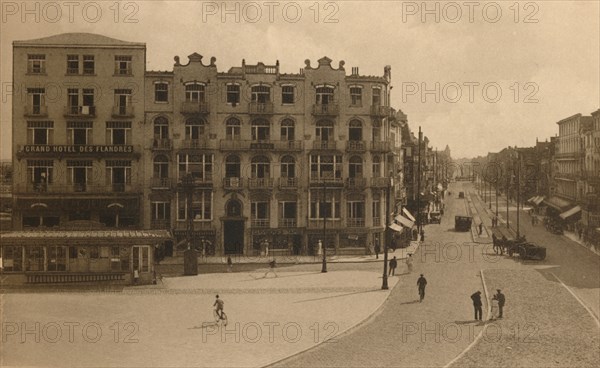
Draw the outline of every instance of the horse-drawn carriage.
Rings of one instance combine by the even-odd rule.
[[[520,259],[543,260],[546,258],[546,248],[527,241],[524,235],[515,239],[508,239],[504,236],[501,238],[497,238],[493,246],[494,252],[502,254],[507,253],[511,258],[516,253],[518,253]]]

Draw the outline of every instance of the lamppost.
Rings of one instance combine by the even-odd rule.
[[[323,200],[322,204],[323,204],[322,208],[324,212],[323,213],[323,231],[322,254],[322,268],[321,272],[323,273],[327,273],[326,249],[327,245],[326,244],[326,227],[327,215],[327,211],[325,211],[325,208],[327,204],[326,201],[326,182],[324,177],[323,182]],[[332,211],[333,209],[333,202],[332,204]]]
[[[388,263],[388,245],[391,240],[391,233],[390,229],[391,221],[391,198],[391,191],[394,185],[393,180],[393,173],[394,172],[390,171],[387,191],[386,198],[386,226],[385,230],[384,253],[384,262],[382,282],[382,290],[388,290],[388,275],[387,277],[388,269],[387,270]]]

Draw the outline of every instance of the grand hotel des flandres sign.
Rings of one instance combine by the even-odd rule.
[[[48,156],[59,156],[57,157],[76,155],[78,156],[84,154],[98,156],[98,157],[107,156],[132,154],[136,153],[133,145],[23,145],[19,151],[20,156],[37,156],[41,155]]]

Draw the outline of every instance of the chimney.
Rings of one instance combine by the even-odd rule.
[[[352,67],[352,75],[357,76],[359,75],[359,68],[357,67]]]

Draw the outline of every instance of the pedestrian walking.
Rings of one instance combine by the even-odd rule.
[[[380,249],[381,251],[380,246],[378,242],[375,246],[374,250],[375,250],[376,259],[378,259],[380,251]]]
[[[425,239],[425,234],[424,229],[421,229],[420,234],[422,243]]]
[[[419,294],[420,297],[419,302],[422,302],[425,296],[425,288],[427,284],[427,280],[425,279],[423,274],[420,274],[420,276],[418,280],[417,281],[418,290]]]
[[[232,268],[233,264],[231,257],[232,256],[228,256],[227,261],[227,272],[232,272]]]
[[[406,262],[407,268],[409,275],[412,272],[413,268],[413,263],[412,254],[408,254],[408,256],[405,262]]]
[[[269,262],[269,268],[266,272],[264,276],[265,279],[269,273],[272,273],[276,276],[274,277],[278,277],[277,273],[275,271],[276,266],[276,262],[274,258],[273,260]]]
[[[503,318],[503,308],[505,304],[505,296],[501,291],[500,289],[497,289],[497,294],[492,298],[495,298],[498,302],[498,318]]]
[[[475,319],[481,321],[482,319],[482,306],[481,295],[481,291],[477,291],[471,295],[471,297],[473,304],[474,309]]]
[[[493,247],[493,249],[496,254],[499,253],[498,250],[498,239],[495,233],[492,233]]]
[[[397,266],[397,260],[395,255],[389,262],[389,275],[395,276],[395,270]]]

